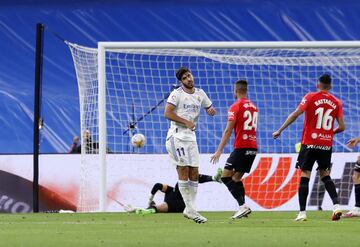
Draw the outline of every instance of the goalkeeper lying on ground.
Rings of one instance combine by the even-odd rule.
[[[183,212],[185,208],[185,205],[182,197],[178,187],[178,183],[177,182],[174,188],[165,184],[156,183],[151,190],[151,194],[149,199],[148,208],[146,209],[137,208],[135,212],[138,214],[164,213],[170,212],[172,213],[179,212]],[[215,181],[217,182],[221,182],[222,169],[218,168],[216,175],[214,177],[207,175],[199,174],[199,183],[203,183]],[[165,193],[164,202],[157,204],[153,201],[155,195],[157,191],[161,191],[161,192]]]

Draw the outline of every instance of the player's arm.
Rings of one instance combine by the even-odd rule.
[[[195,129],[195,125],[194,123],[183,118],[174,113],[176,107],[173,104],[167,103],[165,108],[165,112],[164,114],[165,118],[170,119],[168,120],[174,121],[180,123],[184,125],[188,128],[193,130]]]
[[[155,195],[159,190],[163,192],[167,192],[166,191],[168,187],[168,185],[159,183],[158,183],[154,184],[154,185],[151,191],[152,196],[153,195]]]
[[[338,127],[334,130],[334,134],[340,133],[344,131],[345,129],[345,125],[343,117],[339,117],[338,119],[337,117]]]
[[[154,184],[153,189],[152,187],[151,193],[148,200],[148,205],[150,206],[153,202],[153,200],[155,195],[159,190],[165,193],[168,188],[168,185],[159,183],[155,183],[157,184]]]
[[[216,151],[210,160],[213,164],[217,163],[222,153],[225,146],[228,142],[231,136],[235,125],[235,121],[229,121],[228,120],[227,125],[223,133],[221,141]]]
[[[294,112],[291,113],[279,129],[272,134],[274,139],[278,138],[281,134],[283,130],[284,130],[298,118],[303,112],[301,109],[297,108]]]
[[[360,144],[360,136],[355,138],[350,139],[347,143],[347,146],[350,148],[354,148],[359,142]]]
[[[216,115],[216,111],[214,107],[211,105],[210,107],[206,108],[205,109],[208,115],[212,116]]]
[[[334,134],[336,134],[344,131],[345,129],[345,125],[343,117],[343,112],[342,103],[343,102],[339,101],[339,108],[338,113],[336,119],[338,123],[338,127],[334,130]]]
[[[206,93],[202,90],[200,90],[200,92],[203,96],[203,100],[201,104],[203,108],[205,108],[206,111],[208,115],[213,116],[216,114],[216,111],[212,104],[211,100],[209,98]]]

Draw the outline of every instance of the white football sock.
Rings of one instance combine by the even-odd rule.
[[[196,210],[196,200],[198,185],[198,181],[193,181],[189,180],[189,188],[192,204],[193,205],[193,209]]]
[[[183,198],[185,204],[188,209],[192,210],[193,208],[191,196],[190,192],[189,183],[188,181],[183,180],[179,180],[178,182],[179,190]]]

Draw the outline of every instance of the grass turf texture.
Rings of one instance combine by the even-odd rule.
[[[231,212],[204,212],[203,215],[209,219],[208,223],[199,225],[185,218],[180,214],[164,214],[140,215],[121,213],[66,214],[0,214],[0,246],[158,246],[182,247],[223,246],[314,246],[318,247],[343,246],[359,246],[360,240],[360,218],[342,219],[336,222],[331,221],[331,211],[309,211],[307,222],[294,222],[296,212],[254,212],[247,218],[236,220],[229,219]]]

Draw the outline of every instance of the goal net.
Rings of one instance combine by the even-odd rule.
[[[240,79],[246,79],[249,84],[249,97],[259,108],[258,141],[260,154],[295,154],[295,144],[301,141],[303,121],[299,119],[284,132],[279,140],[272,140],[272,132],[278,129],[289,113],[295,109],[305,94],[316,89],[316,81],[322,73],[329,73],[333,79],[333,94],[342,100],[347,130],[342,134],[336,135],[333,152],[349,152],[345,142],[352,137],[359,135],[360,111],[360,50],[357,44],[326,43],[281,42],[277,43],[184,43],[109,43],[103,42],[100,54],[98,49],[90,48],[68,43],[73,57],[78,81],[80,99],[81,129],[83,135],[91,136],[91,140],[82,137],[82,163],[80,197],[78,206],[81,211],[99,210],[99,191],[103,190],[100,201],[106,202],[106,173],[105,166],[99,168],[99,162],[105,162],[110,153],[119,154],[141,153],[146,154],[166,154],[166,149],[164,144],[169,123],[163,116],[166,99],[175,86],[179,84],[175,77],[176,70],[182,66],[190,67],[195,79],[195,85],[206,92],[217,110],[217,114],[213,119],[202,112],[196,132],[200,154],[213,153],[220,141],[227,119],[227,109],[234,102],[233,91],[233,83]],[[134,148],[129,140],[134,133],[142,133],[146,138],[146,145],[140,149]],[[289,168],[288,170],[272,172],[282,181],[289,178]],[[253,186],[249,188],[265,190],[261,192],[266,194],[266,188],[274,190],[281,189],[269,183],[268,187]],[[293,186],[289,186],[285,192],[295,196],[297,190],[297,181]],[[233,147],[229,143],[223,153],[230,153]],[[343,186],[343,190],[351,191],[352,187],[351,183]],[[102,89],[97,78],[102,78],[104,85]],[[257,192],[247,191],[247,195],[257,195]],[[256,180],[247,182],[248,184],[264,182]],[[272,198],[266,203],[270,205],[277,198]],[[267,173],[258,169],[256,174]],[[270,169],[265,165],[263,169]],[[99,101],[103,108],[99,107]]]

